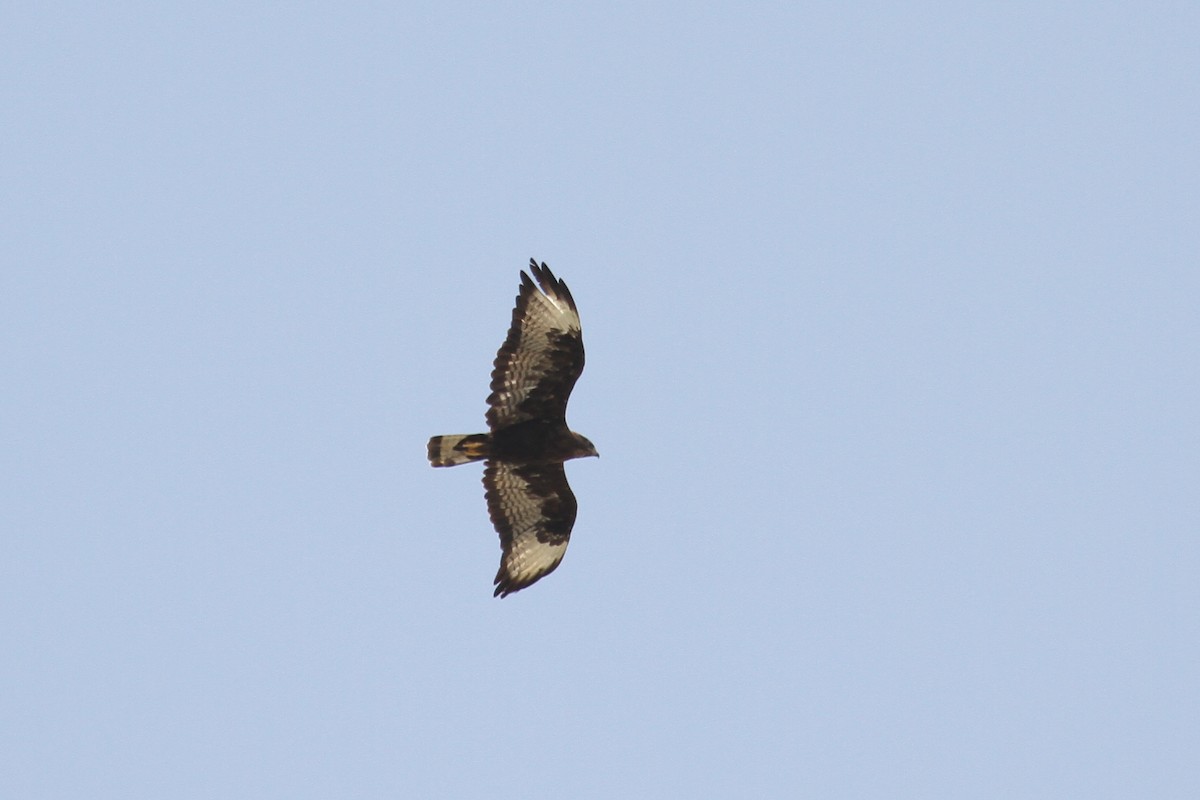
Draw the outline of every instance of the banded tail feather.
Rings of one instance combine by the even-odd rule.
[[[433,467],[447,467],[486,459],[490,453],[490,438],[488,434],[475,434],[471,435],[448,435],[431,437],[428,444],[428,459]]]

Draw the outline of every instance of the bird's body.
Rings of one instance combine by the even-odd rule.
[[[490,433],[461,436],[442,436],[430,438],[429,457],[433,466],[448,466],[486,459],[495,459],[517,464],[538,464],[557,463],[594,454],[586,451],[590,443],[568,429],[565,423],[551,420],[528,420],[500,428]]]
[[[537,287],[524,271],[509,333],[495,360],[487,412],[488,434],[434,436],[428,443],[428,457],[432,466],[439,467],[486,460],[484,479],[489,514],[501,540],[503,554],[494,593],[501,597],[526,587],[553,571],[561,561],[576,517],[577,503],[566,480],[563,461],[598,454],[589,440],[569,430],[564,416],[569,395],[585,364],[578,311],[567,287],[546,266],[531,259],[530,269],[538,283]]]

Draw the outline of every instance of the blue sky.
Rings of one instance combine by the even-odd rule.
[[[9,5],[1,12],[0,391],[0,796],[25,798],[726,797],[1194,798],[1200,794],[1200,498],[1200,322],[1200,11],[1187,3],[833,4],[442,3]],[[582,315],[589,358],[568,418],[604,455],[567,466],[581,508],[568,556],[554,576],[501,602],[490,593],[499,554],[475,466],[433,471],[424,460],[429,435],[481,430],[490,365],[507,327],[521,269],[533,255],[570,284]]]

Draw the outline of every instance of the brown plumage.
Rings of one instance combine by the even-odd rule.
[[[531,259],[529,268],[538,285],[524,271],[508,334],[495,359],[486,418],[489,432],[484,434],[435,436],[428,441],[428,458],[438,468],[486,459],[483,482],[490,516],[500,537],[503,554],[495,582],[495,595],[502,597],[526,587],[553,571],[562,560],[576,516],[577,502],[566,480],[563,461],[598,454],[589,440],[569,430],[564,417],[570,393],[585,365],[578,310],[567,286],[553,275],[548,267]]]

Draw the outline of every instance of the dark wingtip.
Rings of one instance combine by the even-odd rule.
[[[534,258],[530,258],[530,271],[544,290],[549,286],[554,286],[557,282],[548,266],[543,261],[540,265]]]
[[[537,291],[534,282],[526,272],[522,269],[521,273],[522,285],[518,298],[527,291]]]
[[[493,581],[496,585],[493,595],[495,597],[503,598],[509,595],[527,588],[543,576],[539,576],[530,581],[519,581],[506,572],[502,563]]]
[[[544,261],[539,265],[535,258],[530,258],[530,269],[544,293],[548,295],[565,301],[570,308],[577,311],[577,306],[566,283],[556,277]]]

